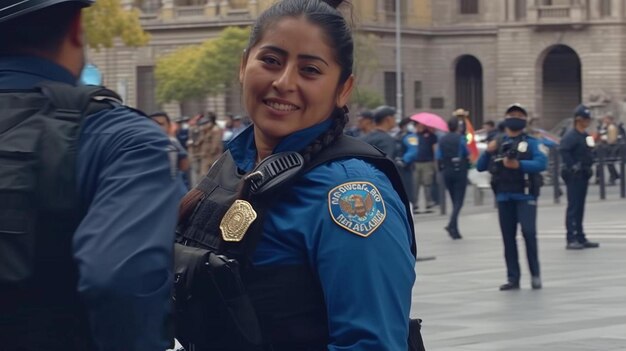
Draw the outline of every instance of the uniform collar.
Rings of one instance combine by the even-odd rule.
[[[35,56],[4,56],[0,58],[0,86],[15,89],[29,89],[39,82],[48,80],[52,81],[61,82],[73,85],[77,85],[77,78],[65,68],[50,60]]]
[[[254,137],[254,124],[244,130],[228,143],[227,148],[230,152],[235,162],[240,170],[247,172],[251,171],[255,166],[257,154]],[[281,141],[274,149],[272,154],[289,151],[300,151],[308,145],[332,125],[333,119],[332,117],[324,121],[311,127],[295,132],[284,138]]]

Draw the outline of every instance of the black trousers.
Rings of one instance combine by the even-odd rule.
[[[516,238],[518,222],[520,224],[523,237],[525,242],[527,258],[530,272],[532,276],[540,276],[536,227],[537,207],[535,200],[526,201],[502,201],[498,202],[498,208],[499,220],[504,246],[504,253],[507,269],[507,278],[509,282],[518,283],[521,275],[518,258],[518,254]]]
[[[589,178],[586,174],[582,173],[581,174],[571,175],[564,178],[567,190],[567,198],[568,202],[567,206],[566,215],[567,242],[573,242],[577,241],[582,243],[587,242],[583,228],[583,221]]]
[[[452,205],[452,212],[449,221],[448,228],[452,230],[458,230],[458,217],[463,206],[467,185],[467,172],[463,171],[443,170],[443,180],[446,188],[451,197]]]

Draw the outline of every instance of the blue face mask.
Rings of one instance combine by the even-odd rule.
[[[528,122],[524,119],[512,117],[508,118],[506,118],[504,122],[505,127],[512,131],[516,132],[522,130],[526,127],[527,123]]]

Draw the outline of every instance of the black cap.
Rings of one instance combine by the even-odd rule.
[[[373,120],[374,118],[374,114],[369,110],[362,110],[364,111],[359,111],[361,112],[357,115],[362,118],[369,119]]]
[[[518,103],[514,103],[507,107],[507,108],[505,113],[507,114],[513,111],[519,111],[523,113],[525,115],[523,116],[528,116],[526,109],[520,104]]]
[[[396,113],[395,109],[389,106],[384,105],[376,108],[373,113],[375,123],[379,123],[389,116],[395,116]]]
[[[84,5],[85,7],[90,6],[96,1],[94,0],[29,0],[25,1],[21,0],[2,0],[0,3],[0,23],[29,13],[35,11],[58,4],[66,2],[75,2]]]
[[[582,104],[579,104],[574,111],[574,117],[580,116],[581,117],[586,119],[590,119],[591,117],[591,113],[590,109],[586,106]]]

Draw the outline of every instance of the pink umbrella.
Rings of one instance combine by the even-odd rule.
[[[422,112],[414,115],[410,117],[410,119],[423,125],[444,131],[448,132],[449,130],[446,121],[441,117],[435,114],[426,112]]]

